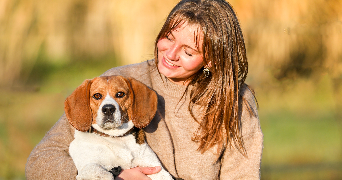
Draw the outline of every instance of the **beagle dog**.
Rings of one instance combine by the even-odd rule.
[[[91,80],[86,80],[65,100],[65,113],[69,122],[75,129],[75,139],[70,143],[69,151],[78,171],[77,179],[114,179],[111,171],[115,168],[120,166],[123,170],[139,166],[144,167],[162,166],[156,155],[148,145],[144,141],[145,137],[141,129],[147,126],[153,118],[157,109],[157,96],[155,92],[137,80],[120,76],[105,76],[103,77],[97,77]],[[166,180],[172,179],[171,175],[163,168],[160,172],[152,175],[148,175],[151,179]]]

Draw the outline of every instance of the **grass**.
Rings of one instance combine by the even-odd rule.
[[[282,179],[299,179],[303,180],[320,179],[342,179],[342,156],[341,123],[336,120],[334,108],[334,98],[331,87],[331,82],[327,76],[323,76],[317,80],[298,80],[285,86],[278,84],[274,87],[263,85],[255,86],[260,107],[259,115],[264,136],[264,147],[261,171],[263,180]],[[35,69],[26,82],[11,89],[0,89],[0,93],[4,95],[0,102],[0,158],[2,163],[0,167],[0,179],[25,179],[24,169],[27,158],[32,150],[63,113],[64,99],[85,79],[90,79],[101,74],[108,69],[117,65],[113,57],[104,57],[102,61],[87,60],[79,61],[69,64],[41,64]],[[43,73],[39,72],[39,68],[47,68]]]
[[[266,117],[262,122],[262,128],[268,131],[264,131],[265,141],[265,161],[269,161],[276,164],[291,163],[295,164],[308,163],[313,163],[325,161],[333,162],[341,160],[340,154],[341,152],[341,136],[340,131],[341,127],[337,123],[332,115],[327,115],[317,116],[314,118],[296,115],[292,112],[288,112],[277,112]],[[269,153],[268,149],[272,149]]]
[[[11,92],[2,90],[1,93],[6,95],[6,100],[1,102],[0,112],[1,110],[0,121],[1,125],[0,129],[1,133],[0,150],[0,158],[3,162],[0,168],[0,177],[7,179],[24,178],[24,171],[26,160],[31,150],[39,141],[53,124],[53,119],[57,119],[57,112],[61,116],[63,104],[63,96],[59,94],[38,94],[34,92]],[[52,119],[49,122],[48,119]]]
[[[260,86],[256,88],[260,107],[259,111],[259,115],[264,136],[264,146],[262,164],[262,179],[305,179],[309,180],[314,179],[342,179],[342,132],[341,134],[342,125],[340,120],[336,118],[337,111],[334,110],[336,104],[332,87],[332,83],[328,76],[323,75],[317,79],[300,79],[292,83],[285,86],[262,88]]]

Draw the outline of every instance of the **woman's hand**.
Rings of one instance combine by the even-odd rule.
[[[160,170],[161,172],[161,167],[159,166],[155,166],[157,167],[137,167],[130,169],[123,170],[119,175],[119,176],[114,179],[116,180],[151,180],[147,175],[158,173]]]

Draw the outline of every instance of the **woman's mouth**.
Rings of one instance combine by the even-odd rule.
[[[169,67],[175,68],[178,67],[180,67],[172,63],[167,59],[164,57],[163,56],[163,60],[164,64],[168,66]]]

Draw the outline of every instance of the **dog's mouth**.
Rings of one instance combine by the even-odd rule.
[[[117,119],[113,116],[115,115],[108,116],[104,116],[102,120],[102,125],[101,123],[100,127],[106,130],[115,129],[124,129],[128,128],[126,127],[129,120],[127,115],[125,114],[121,114],[120,118]]]
[[[101,121],[103,122],[101,126],[103,129],[107,130],[116,128],[122,125],[121,121],[119,120],[115,120],[114,116],[112,115],[110,116],[104,116],[103,120]]]
[[[121,136],[134,127],[133,121],[129,121],[129,118],[127,112],[122,110],[117,102],[109,98],[108,99],[101,103],[101,105],[97,112],[96,119],[96,123],[92,125],[94,129],[101,132],[111,136]]]

